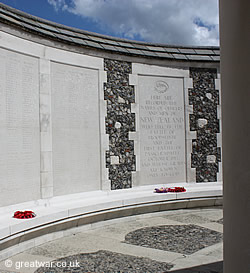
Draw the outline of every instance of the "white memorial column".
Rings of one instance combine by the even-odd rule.
[[[250,223],[249,219],[250,215],[250,0],[220,0],[220,22],[221,56],[222,109],[223,166],[224,192],[224,273],[250,273]]]

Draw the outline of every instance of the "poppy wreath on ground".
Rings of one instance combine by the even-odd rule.
[[[32,211],[17,211],[15,212],[13,217],[15,218],[22,219],[26,219],[33,218],[37,215]]]
[[[157,189],[159,188],[155,188],[155,193],[160,193],[175,192],[186,192],[186,189],[183,187],[173,187],[169,188],[161,187],[162,188]]]

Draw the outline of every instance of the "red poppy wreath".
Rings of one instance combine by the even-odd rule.
[[[32,211],[16,211],[14,214],[13,218],[22,219],[26,219],[33,218],[37,215]]]
[[[164,188],[166,187],[162,187],[158,189],[158,187],[157,189],[156,187],[154,192],[156,193],[160,193],[175,192],[186,192],[186,189],[183,187],[174,187],[166,188],[168,187]]]

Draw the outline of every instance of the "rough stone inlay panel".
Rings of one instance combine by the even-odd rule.
[[[110,273],[121,273],[125,272],[134,273],[146,273],[165,272],[173,267],[173,265],[168,263],[160,262],[146,258],[129,255],[126,255],[109,251],[102,250],[92,253],[81,254],[70,256],[56,260],[55,262],[67,263],[67,266],[63,268],[57,267],[48,267],[40,268],[34,272],[37,273],[46,273],[48,272],[53,273],[72,272],[76,273],[89,272],[101,273],[105,272]],[[78,267],[70,267],[70,265],[76,264],[76,260],[81,265]]]
[[[218,232],[205,228],[190,224],[192,225],[168,225],[148,227],[136,230],[129,233],[125,236],[125,242],[131,244],[145,247],[152,248],[186,254],[192,254],[208,246],[221,242],[222,238],[222,234]]]
[[[120,189],[132,187],[132,171],[136,171],[136,165],[134,151],[134,141],[129,140],[129,132],[135,131],[135,114],[131,112],[131,104],[135,102],[135,98],[134,87],[129,85],[129,76],[132,72],[132,67],[131,63],[106,59],[104,62],[105,71],[107,71],[107,83],[104,83],[104,98],[107,102],[106,132],[109,136],[109,149],[106,153],[106,166],[109,170],[109,178],[111,181],[111,189]]]
[[[215,89],[215,78],[217,78],[217,73],[216,69],[196,68],[190,68],[190,76],[193,80],[193,88],[189,90],[189,104],[193,106],[193,114],[190,114],[190,131],[197,131],[197,138],[192,141],[191,167],[196,169],[196,182],[213,182],[217,181],[217,174],[219,171],[219,163],[221,160],[221,149],[217,145],[217,133],[220,133],[219,122],[217,115],[217,107],[219,104],[219,91]]]

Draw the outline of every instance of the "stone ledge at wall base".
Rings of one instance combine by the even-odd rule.
[[[214,206],[218,206],[222,205],[222,183],[214,183],[193,184],[182,183],[166,186],[183,186],[188,190],[183,193],[154,193],[154,188],[163,186],[164,185],[145,186],[137,187],[130,189],[111,191],[102,191],[88,192],[44,199],[3,207],[0,210],[0,261],[25,250],[53,240],[79,232],[84,229],[88,228],[92,228],[96,225],[110,224],[112,219],[115,219],[149,213],[160,212],[168,210]],[[27,210],[25,209],[33,210],[37,216],[31,219],[16,219],[12,216],[16,210]]]

